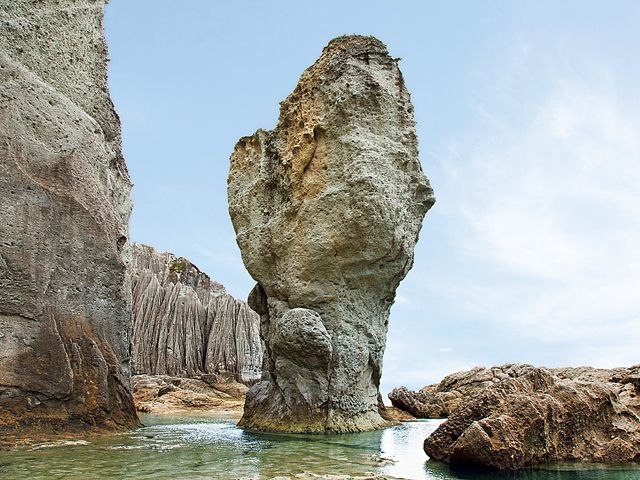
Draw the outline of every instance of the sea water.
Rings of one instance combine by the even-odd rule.
[[[426,420],[406,423],[380,431],[356,434],[328,435],[303,435],[269,434],[245,431],[235,426],[237,419],[218,414],[141,415],[145,427],[121,434],[87,438],[81,441],[45,444],[0,451],[0,479],[76,479],[80,480],[109,479],[263,479],[306,472],[360,476],[371,474],[385,474],[395,477],[416,480],[479,480],[492,479],[529,480],[640,480],[640,465],[600,466],[575,464],[557,465],[511,473],[452,470],[445,465],[429,461],[422,449],[422,442],[440,424],[442,420]]]

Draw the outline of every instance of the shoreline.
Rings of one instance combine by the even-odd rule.
[[[219,404],[210,406],[206,408],[198,407],[191,407],[184,405],[176,405],[173,398],[169,397],[164,401],[153,401],[135,402],[136,410],[141,423],[139,427],[127,428],[108,428],[92,427],[88,429],[81,429],[61,431],[53,427],[24,429],[14,434],[5,434],[0,440],[0,450],[9,450],[13,448],[32,446],[54,446],[63,445],[100,436],[118,434],[142,428],[146,426],[141,415],[156,415],[167,416],[179,414],[202,414],[223,415],[233,420],[237,423],[242,416],[244,408],[244,398],[231,400],[227,399],[221,400]],[[398,408],[386,406],[386,413],[396,422],[411,422],[419,420]],[[161,397],[166,397],[171,394],[166,394]],[[312,478],[325,478],[323,477],[308,477]],[[387,478],[385,477],[370,477],[374,478]]]

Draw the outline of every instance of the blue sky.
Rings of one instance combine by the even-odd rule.
[[[110,52],[109,89],[122,121],[124,154],[135,186],[131,239],[187,257],[236,296],[244,299],[254,283],[244,269],[227,211],[226,188],[228,160],[236,141],[260,128],[274,128],[280,103],[293,90],[302,72],[315,61],[329,40],[343,34],[374,35],[387,45],[391,56],[403,58],[400,64],[415,107],[422,166],[435,191],[437,203],[426,216],[416,251],[414,268],[401,285],[391,314],[381,391],[400,385],[417,388],[440,380],[447,373],[476,366],[520,362],[550,366],[589,365],[605,367],[640,364],[640,106],[640,3],[635,1],[323,1],[112,0],[106,7],[105,32]]]

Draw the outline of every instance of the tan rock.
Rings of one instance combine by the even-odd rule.
[[[389,397],[395,407],[406,411],[419,418],[447,418],[458,406],[462,401],[470,398],[487,388],[506,379],[517,378],[530,372],[532,365],[515,363],[487,368],[480,366],[467,371],[456,372],[447,376],[438,384],[425,386],[417,392],[411,391],[402,386],[389,393]],[[551,374],[561,379],[595,382],[611,382],[626,385],[620,392],[621,398],[629,407],[640,403],[634,394],[634,385],[638,384],[638,373],[639,367],[607,369],[601,369],[585,366],[580,367],[565,367],[548,369]]]
[[[212,411],[234,413],[240,416],[244,403],[247,388],[243,385],[228,379],[219,384],[206,382],[200,377],[187,378],[164,375],[134,375],[131,380],[133,395],[137,409],[142,412],[149,413],[169,413],[189,411]],[[231,383],[235,383],[235,391],[231,389]],[[233,391],[234,395],[227,392]],[[226,387],[227,391],[221,389]]]

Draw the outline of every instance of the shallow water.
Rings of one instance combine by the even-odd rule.
[[[428,420],[404,424],[381,431],[357,434],[335,435],[290,435],[247,432],[235,427],[235,420],[229,417],[207,414],[183,414],[179,415],[142,415],[142,421],[148,426],[132,432],[87,439],[74,445],[25,447],[0,452],[0,478],[15,479],[167,479],[234,479],[239,478],[262,479],[305,472],[362,475],[369,473],[384,473],[392,476],[417,480],[481,480],[498,478],[516,480],[640,480],[640,466],[587,468],[576,465],[557,466],[506,474],[453,471],[441,464],[429,462],[421,447],[423,440],[440,424],[440,420]]]

